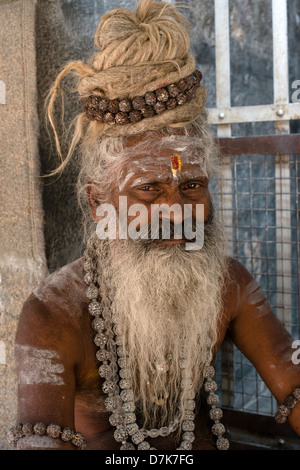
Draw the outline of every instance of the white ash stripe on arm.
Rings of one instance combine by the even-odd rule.
[[[23,345],[16,345],[16,361],[19,367],[19,372],[18,379],[19,385],[45,384],[46,383],[54,385],[64,385],[64,381],[61,375],[65,369],[62,363],[58,363],[59,355],[56,351],[36,348],[31,346]]]

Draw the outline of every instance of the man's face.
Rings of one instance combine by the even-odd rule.
[[[127,208],[136,204],[143,205],[147,210],[145,223],[151,225],[151,216],[153,208],[164,204],[170,207],[176,205],[181,207],[180,215],[169,211],[169,220],[171,224],[182,224],[186,215],[185,208],[189,206],[193,220],[197,219],[196,205],[204,205],[204,223],[208,220],[211,210],[211,200],[208,187],[209,181],[204,162],[201,156],[199,148],[189,147],[175,150],[166,145],[159,149],[156,142],[152,150],[149,145],[149,151],[138,154],[133,146],[132,159],[127,162],[122,169],[117,185],[113,191],[112,202],[118,213],[120,208],[119,206],[120,196],[127,197]],[[171,238],[159,241],[164,244],[185,244],[184,233],[181,238]],[[135,216],[128,215],[127,221],[129,225]],[[158,217],[162,220],[163,214]]]
[[[150,379],[153,396],[173,397],[162,405],[161,416],[175,415],[178,401],[187,390],[181,388],[182,372],[180,358],[185,357],[186,371],[191,369],[196,389],[200,389],[203,380],[202,373],[208,352],[205,345],[211,350],[217,337],[221,304],[224,244],[217,217],[211,217],[212,207],[208,185],[208,173],[205,165],[206,156],[197,137],[192,138],[182,135],[164,137],[158,134],[151,140],[132,139],[128,145],[122,149],[123,166],[115,170],[111,166],[108,195],[100,207],[105,227],[111,219],[104,214],[113,206],[117,215],[121,213],[122,198],[126,198],[128,211],[135,205],[145,208],[144,224],[150,225],[153,205],[181,206],[191,206],[193,216],[197,219],[197,205],[204,206],[204,216],[202,221],[206,222],[206,239],[202,249],[197,248],[191,253],[185,239],[162,239],[147,241],[140,239],[134,242],[127,240],[123,242],[116,237],[116,241],[108,245],[99,243],[99,275],[102,271],[101,264],[103,258],[107,264],[111,283],[114,287],[113,309],[116,323],[120,325],[127,341],[129,363],[133,369],[133,389],[141,399],[141,408],[152,413],[152,404],[148,392]],[[164,374],[152,377],[156,364],[165,364],[170,359],[170,375]],[[170,212],[171,223],[183,223],[174,219],[174,214]],[[183,346],[186,337],[190,340],[183,354]],[[128,227],[134,217],[129,214]],[[153,427],[158,424],[150,422]]]

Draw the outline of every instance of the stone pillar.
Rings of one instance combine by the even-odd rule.
[[[35,30],[36,0],[0,0],[0,132],[1,136],[0,155],[1,166],[0,175],[0,238],[1,242],[0,247],[0,449],[8,449],[5,435],[8,428],[15,424],[17,404],[17,389],[14,358],[14,343],[17,324],[22,305],[34,287],[40,283],[47,273],[47,267],[44,244],[42,198],[38,146],[39,124],[37,109]]]

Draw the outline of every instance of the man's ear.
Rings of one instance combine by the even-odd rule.
[[[99,191],[95,182],[89,180],[88,182],[87,180],[86,191],[89,208],[92,219],[96,222],[100,221],[99,220],[99,216],[98,218],[96,214],[97,209],[100,204],[99,195]]]

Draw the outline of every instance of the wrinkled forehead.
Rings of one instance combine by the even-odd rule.
[[[127,179],[146,174],[150,174],[159,178],[164,178],[172,175],[178,178],[201,176],[208,176],[205,154],[202,144],[199,138],[182,135],[172,135],[170,136],[159,137],[130,143],[126,148],[126,163],[120,171],[120,183],[126,183]]]

